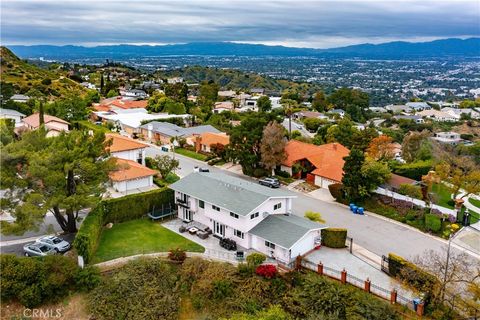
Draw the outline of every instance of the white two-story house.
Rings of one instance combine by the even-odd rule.
[[[313,249],[320,244],[320,231],[325,226],[292,214],[292,202],[296,196],[291,192],[279,189],[273,189],[235,177],[220,173],[204,172],[195,172],[174,183],[169,187],[175,191],[175,201],[178,207],[178,217],[185,222],[194,221],[210,228],[214,236],[220,238],[229,238],[235,240],[238,245],[246,249],[252,249],[263,253],[285,264],[292,262],[296,257]]]
[[[147,191],[154,187],[153,178],[158,172],[145,166],[145,149],[149,146],[133,139],[116,134],[106,134],[106,139],[109,143],[107,148],[111,156],[116,158],[116,170],[110,173],[110,177],[111,185],[115,191],[120,192],[129,193]]]

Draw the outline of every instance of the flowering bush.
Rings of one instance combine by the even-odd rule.
[[[260,265],[256,268],[255,273],[268,279],[274,278],[277,274],[278,273],[277,269],[275,265],[267,264],[263,265]]]

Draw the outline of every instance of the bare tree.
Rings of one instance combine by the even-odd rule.
[[[285,150],[286,140],[284,136],[284,131],[283,127],[279,124],[274,121],[268,124],[264,129],[263,134],[260,145],[261,163],[265,168],[273,173],[273,169],[283,161],[286,157]]]
[[[446,305],[456,312],[464,316],[477,318],[480,314],[480,263],[475,259],[463,252],[453,252],[449,248],[441,251],[429,250],[423,254],[414,258],[413,262],[415,265],[435,278],[436,283],[428,288],[424,288],[430,291],[431,303],[442,304]],[[411,269],[406,268],[402,270],[402,278],[407,279],[408,277],[410,283],[415,282],[415,277],[421,277],[423,276]]]

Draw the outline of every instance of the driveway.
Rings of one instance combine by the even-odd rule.
[[[336,270],[340,272],[344,269],[348,272],[346,273],[359,279],[363,282],[368,278],[372,284],[387,290],[389,292],[395,288],[401,296],[410,299],[414,298],[413,292],[404,289],[400,282],[378,269],[349,253],[347,249],[334,249],[325,247],[321,247],[319,250],[315,250],[306,257],[307,260],[316,264],[322,263],[326,267]]]
[[[24,256],[23,247],[26,243],[34,242],[38,237],[30,237],[32,238],[27,238],[24,240],[29,240],[22,243],[18,241],[12,241],[14,244],[2,246],[0,248],[0,253],[3,254],[14,254],[18,256]],[[75,237],[75,234],[67,234],[63,235],[59,235],[58,237],[62,238],[70,243],[72,243]]]

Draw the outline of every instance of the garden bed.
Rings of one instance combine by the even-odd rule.
[[[140,254],[158,252],[167,252],[172,249],[179,248],[189,252],[204,252],[204,248],[197,244],[167,229],[158,223],[152,222],[146,219],[140,219],[116,224],[110,229],[105,229],[102,233],[97,250],[93,259],[93,263],[103,262],[117,258]]]

